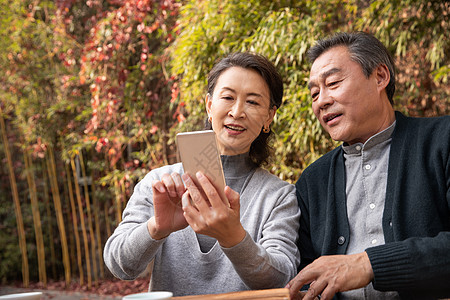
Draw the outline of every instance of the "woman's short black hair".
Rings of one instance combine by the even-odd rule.
[[[214,65],[208,76],[208,92],[212,97],[218,79],[223,72],[232,67],[240,67],[246,69],[250,69],[258,72],[265,81],[268,86],[270,94],[270,109],[274,106],[277,108],[281,107],[283,95],[283,84],[281,76],[274,65],[264,56],[247,52],[237,52],[231,54],[224,58]],[[268,133],[264,133],[261,127],[261,132],[251,145],[249,154],[254,163],[259,166],[263,164],[267,163],[272,150],[269,144],[269,138],[272,133],[271,129]],[[205,129],[212,129],[212,125],[207,119],[205,125]]]

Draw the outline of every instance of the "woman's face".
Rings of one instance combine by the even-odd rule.
[[[263,127],[269,127],[272,121],[276,111],[276,107],[270,107],[270,94],[268,86],[264,79],[256,71],[239,67],[231,67],[223,72],[219,77],[212,95],[207,95],[206,100],[206,106],[209,118],[212,118],[212,127],[216,134],[218,142],[219,149],[222,155],[235,155],[248,152],[252,143],[259,135]]]

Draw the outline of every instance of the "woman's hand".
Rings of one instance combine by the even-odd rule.
[[[200,183],[204,193],[201,193],[199,189],[188,174],[183,174],[182,176],[188,190],[183,196],[183,207],[185,219],[196,233],[207,235],[216,239],[222,247],[230,248],[236,245],[244,239],[246,233],[240,222],[240,199],[239,194],[227,186],[224,191],[227,199],[221,199],[217,191],[205,175],[198,171],[196,175]]]
[[[169,174],[163,174],[160,181],[156,180],[152,182],[153,199],[154,207],[154,216],[148,221],[147,226],[149,232],[153,239],[157,240],[166,237],[171,233],[182,229],[188,226],[188,224],[183,215],[183,211],[181,205],[181,199],[186,190],[182,181],[180,174],[176,173]]]

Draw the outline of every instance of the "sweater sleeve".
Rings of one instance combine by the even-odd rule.
[[[275,207],[273,207],[265,224],[261,224],[262,228],[262,238],[256,243],[247,232],[244,239],[236,246],[229,248],[222,248],[223,251],[230,260],[243,282],[251,289],[259,289],[283,287],[296,275],[297,270],[296,266],[299,264],[300,256],[296,243],[298,235],[299,221],[300,213],[294,191],[294,187],[290,185],[286,185],[283,189],[285,193],[278,200]]]
[[[152,172],[137,184],[133,193],[123,213],[123,219],[107,241],[104,248],[104,260],[106,265],[115,277],[125,280],[132,280],[142,273],[154,257],[160,246],[164,243],[165,239],[159,240],[152,239],[147,229],[147,221],[154,215],[153,208],[151,183],[153,179]]]
[[[371,262],[374,273],[374,277],[373,284],[375,289],[383,291],[395,290],[398,291],[413,292],[414,290],[422,292],[431,291],[435,294],[441,292],[446,296],[450,295],[450,287],[448,284],[450,280],[450,232],[442,232],[434,237],[416,237],[407,239],[403,241],[394,242],[366,249],[368,255]]]

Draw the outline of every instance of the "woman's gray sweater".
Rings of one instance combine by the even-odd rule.
[[[180,163],[153,170],[138,183],[123,213],[123,219],[107,242],[104,249],[104,261],[113,274],[121,279],[130,280],[134,279],[154,260],[149,291],[165,290],[173,292],[174,296],[221,293],[245,290],[284,287],[296,274],[300,258],[296,243],[298,235],[300,213],[297,202],[294,187],[266,171],[253,165],[247,154],[234,156],[223,156],[222,161],[227,185],[240,193],[240,220],[247,233],[243,241],[231,248],[223,248],[219,244],[197,234],[189,227],[173,233],[163,240],[153,240],[147,229],[147,222],[154,214],[153,209],[151,181],[160,178],[162,174],[176,172],[183,174],[183,169]],[[205,254],[201,248],[210,250]]]

